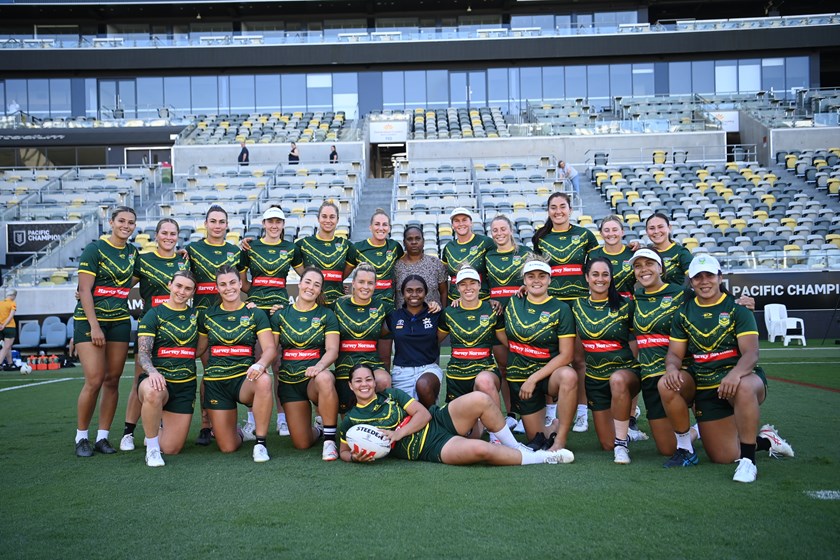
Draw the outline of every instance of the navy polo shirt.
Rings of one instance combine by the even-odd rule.
[[[416,315],[412,315],[404,306],[393,311],[386,317],[386,324],[394,339],[395,347],[394,365],[405,367],[417,367],[438,362],[440,352],[437,337],[438,325],[441,313],[429,313],[427,304],[424,304],[424,309]]]

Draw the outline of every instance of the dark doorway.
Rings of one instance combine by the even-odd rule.
[[[371,144],[370,163],[369,168],[371,177],[378,178],[386,178],[393,177],[393,165],[392,158],[398,154],[405,154],[407,146],[403,143],[388,144]]]

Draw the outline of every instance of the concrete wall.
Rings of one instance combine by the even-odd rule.
[[[770,130],[765,124],[743,111],[739,111],[739,126],[740,140],[742,144],[754,144],[756,147],[756,153],[757,161],[763,166],[767,166],[775,163],[775,151],[771,151],[770,141]]]
[[[840,127],[820,127],[813,128],[773,129],[770,134],[770,152],[774,158],[776,153],[780,151],[801,150],[814,150],[840,146]]]

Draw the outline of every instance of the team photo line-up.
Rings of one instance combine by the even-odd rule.
[[[597,439],[617,464],[630,464],[630,442],[649,439],[637,426],[639,393],[644,401],[650,430],[665,467],[688,467],[699,463],[693,444],[699,437],[710,461],[737,464],[734,481],[751,482],[757,478],[756,451],[793,457],[793,450],[769,423],[759,428],[759,407],[767,395],[767,380],[758,364],[759,346],[752,298],[735,299],[724,289],[720,264],[711,254],[693,255],[672,239],[668,217],[657,212],[645,223],[650,245],[624,244],[621,218],[609,216],[599,225],[603,246],[590,230],[573,224],[570,196],[559,191],[548,198],[546,222],[535,231],[532,249],[516,244],[510,219],[500,214],[489,223],[489,237],[474,233],[472,211],[457,207],[450,216],[455,238],[444,246],[441,258],[425,253],[421,226],[406,225],[402,245],[390,238],[390,215],[378,208],[370,221],[370,238],[354,244],[336,234],[339,206],[331,200],[320,205],[316,234],[291,242],[284,240],[285,214],[275,205],[262,214],[263,236],[234,245],[225,240],[229,219],[222,206],[212,205],[205,216],[206,237],[178,250],[179,224],[167,217],[156,225],[156,250],[140,254],[130,240],[137,224],[134,209],[119,206],[110,214],[110,232],[87,245],[81,257],[73,340],[86,379],[78,398],[76,456],[117,453],[108,440],[131,337],[128,294],[137,282],[143,303],[136,344],[135,377],[128,400],[120,451],[133,451],[135,426],[142,417],[147,466],[164,466],[163,456],[180,453],[187,441],[197,393],[200,397],[201,427],[196,443],[232,453],[251,440],[256,463],[270,460],[266,442],[275,405],[277,432],[301,450],[321,442],[324,461],[373,462],[373,454],[348,443],[348,429],[370,424],[398,458],[456,464],[520,465],[572,463],[575,454],[567,448],[568,431],[587,432],[590,409]],[[445,372],[439,366],[441,342],[449,337],[452,352]],[[299,275],[298,296],[290,300],[286,283],[291,268]],[[98,429],[92,444],[89,429],[98,402]],[[237,405],[248,406],[248,420],[238,425]],[[202,362],[203,377],[197,382],[196,359]],[[527,444],[518,442],[513,432],[524,432]],[[445,385],[445,405],[436,405]]]

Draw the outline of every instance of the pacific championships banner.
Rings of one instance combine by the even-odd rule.
[[[7,222],[7,254],[28,254],[37,253],[51,243],[58,240],[78,223],[74,221],[43,221],[39,222]]]
[[[840,271],[826,271],[778,272],[754,272],[725,274],[724,279],[731,293],[736,297],[747,295],[756,299],[756,310],[761,310],[766,304],[775,303],[783,304],[790,310],[833,310],[837,305],[840,298]]]

